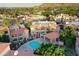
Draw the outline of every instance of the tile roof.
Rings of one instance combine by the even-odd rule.
[[[64,24],[64,26],[72,26],[74,25],[68,24]]]
[[[4,52],[5,51],[8,46],[9,48],[9,43],[1,43],[0,41],[0,54]]]
[[[0,19],[4,18],[2,17],[4,16],[0,15]]]
[[[74,27],[76,28],[74,29],[79,29],[79,25],[78,25]]]
[[[50,40],[56,40],[56,38],[59,38],[59,32],[53,32],[43,35]]]
[[[50,16],[53,17],[55,19],[63,17],[65,19],[77,20],[78,22],[79,18],[76,16],[71,16],[67,14],[58,14],[54,16]]]
[[[66,26],[70,26],[76,29],[79,29],[79,25],[68,24],[64,24],[65,28]]]
[[[45,28],[56,29],[57,28],[57,24],[48,24],[50,25],[46,24],[34,24],[36,25],[32,25],[31,28],[40,29]]]
[[[10,35],[14,35],[21,34],[25,32],[28,32],[29,30],[25,28],[20,28],[22,29],[14,30],[10,30]]]
[[[32,52],[28,51],[18,51],[17,57],[18,56],[34,56],[34,54]],[[12,50],[8,52],[7,55],[8,56],[16,56],[14,55],[15,51]]]
[[[0,27],[0,31],[4,31],[8,30],[8,28],[1,26]]]
[[[18,19],[16,18],[12,18],[8,20],[12,21],[16,21]]]

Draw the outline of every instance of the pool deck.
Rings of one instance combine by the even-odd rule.
[[[37,42],[41,44],[42,43],[44,43],[44,39],[40,38],[36,38],[38,39],[35,39],[26,43],[19,48],[18,51],[27,51],[34,52],[33,48],[28,44],[32,42]]]

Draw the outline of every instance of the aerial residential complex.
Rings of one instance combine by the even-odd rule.
[[[32,10],[33,9],[23,9],[23,11],[16,11],[16,10],[18,10],[19,9],[12,9],[11,10],[14,10],[17,12],[12,14],[0,13],[0,56],[79,56],[79,16],[75,14],[74,16],[75,11],[75,7],[74,6],[74,12],[72,11],[73,15],[71,13],[65,13],[65,11],[67,12],[69,12],[65,10],[64,12],[63,13],[62,9],[52,9],[50,6],[48,11],[48,8],[46,4],[43,6],[38,8],[40,8],[41,8],[40,11],[38,11],[39,9],[37,8]],[[7,9],[4,8],[4,9],[9,12],[8,10],[10,10],[10,9]],[[41,7],[47,7],[46,9],[44,9]],[[72,9],[72,8],[70,9],[71,8],[67,9],[73,10]],[[53,10],[53,12],[49,12],[51,11]],[[48,7],[49,6],[51,5],[48,5]],[[0,11],[2,11],[1,9]],[[26,10],[26,12],[24,11]],[[13,11],[10,11],[12,12],[13,12]],[[22,12],[24,13],[21,13]]]

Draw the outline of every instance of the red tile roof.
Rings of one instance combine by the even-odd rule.
[[[0,27],[0,31],[8,31],[8,28],[1,26]]]
[[[57,28],[57,24],[49,24],[51,25],[45,24],[35,24],[31,26],[31,28],[40,29],[50,28],[51,29],[56,29]]]
[[[74,29],[79,29],[79,25],[78,25],[74,27],[76,28]]]
[[[59,32],[52,32],[50,33],[49,33],[45,35],[44,36],[50,40],[56,40],[56,38],[59,38]]]
[[[17,57],[18,56],[34,56],[34,54],[32,52],[28,51],[18,51]],[[8,56],[15,56],[14,53],[16,51],[12,51],[12,50],[8,52],[7,55]]]
[[[12,18],[8,20],[12,21],[16,21],[18,19],[16,18]]]
[[[64,26],[72,26],[74,25],[68,24],[64,24]]]
[[[0,41],[0,53],[3,53],[5,50],[9,45],[9,43],[1,43]]]
[[[25,32],[28,32],[28,29],[22,28],[18,30],[10,30],[10,35],[21,34]]]
[[[66,26],[70,26],[76,29],[79,29],[79,25],[76,25],[68,24],[63,25],[66,27]]]

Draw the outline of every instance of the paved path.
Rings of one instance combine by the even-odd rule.
[[[18,51],[29,51],[33,52],[33,50],[29,44],[29,43],[33,42],[37,42],[42,43],[45,41],[41,38],[36,38],[38,39],[35,39],[26,43],[19,48]]]

